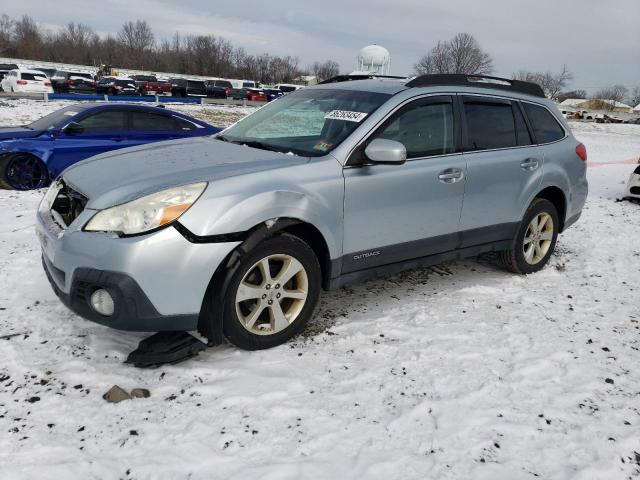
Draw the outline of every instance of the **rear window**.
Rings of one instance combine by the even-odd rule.
[[[464,106],[467,125],[468,143],[471,150],[483,150],[512,147],[517,145],[515,122],[511,104],[507,103],[479,102],[469,102],[465,101]]]
[[[232,84],[228,81],[223,81],[217,80],[219,81],[215,81],[215,86],[223,87],[228,88],[232,88]]]
[[[21,75],[21,79],[26,80],[32,80],[42,81],[46,80],[46,75],[44,74],[40,74],[26,73],[22,72]]]
[[[562,139],[565,135],[564,129],[563,129],[555,118],[546,108],[528,103],[523,103],[527,116],[532,126],[536,139],[537,143],[550,143]]]
[[[243,82],[243,88],[255,88],[255,82]]]
[[[136,81],[153,82],[157,82],[157,81],[156,77],[152,76],[142,75],[137,75],[132,78]]]

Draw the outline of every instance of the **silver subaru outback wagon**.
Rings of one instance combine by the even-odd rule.
[[[37,225],[45,271],[59,299],[80,316],[113,328],[140,331],[198,331],[214,344],[226,340],[244,349],[261,349],[281,344],[301,330],[312,315],[321,290],[448,260],[496,251],[507,269],[525,275],[542,269],[552,255],[558,234],[578,220],[587,195],[586,148],[574,138],[564,118],[536,85],[512,80],[456,75],[430,75],[411,79],[377,78],[356,80],[346,77],[292,93],[262,108],[215,136],[165,142],[98,155],[65,170],[49,189],[39,207]]]

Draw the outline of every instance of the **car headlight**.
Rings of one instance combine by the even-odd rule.
[[[202,182],[169,189],[146,196],[127,203],[102,210],[93,216],[84,228],[85,231],[113,232],[126,235],[141,234],[165,226],[176,220],[192,206],[206,188],[207,182]]]

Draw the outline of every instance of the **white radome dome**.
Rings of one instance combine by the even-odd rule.
[[[390,54],[387,49],[379,45],[374,44],[365,47],[361,49],[357,57],[357,70],[364,72],[379,74],[388,74],[390,67]]]
[[[359,63],[366,65],[381,66],[388,64],[390,60],[390,55],[389,51],[385,48],[381,46],[373,44],[375,45],[370,45],[363,48],[360,51],[357,58]]]

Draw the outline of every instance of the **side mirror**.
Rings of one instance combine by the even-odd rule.
[[[63,130],[64,134],[73,135],[80,134],[84,132],[84,127],[81,125],[75,122],[70,122]]]
[[[381,164],[402,164],[406,162],[407,158],[406,148],[402,143],[392,140],[378,138],[369,143],[364,152],[367,159],[374,163]]]

